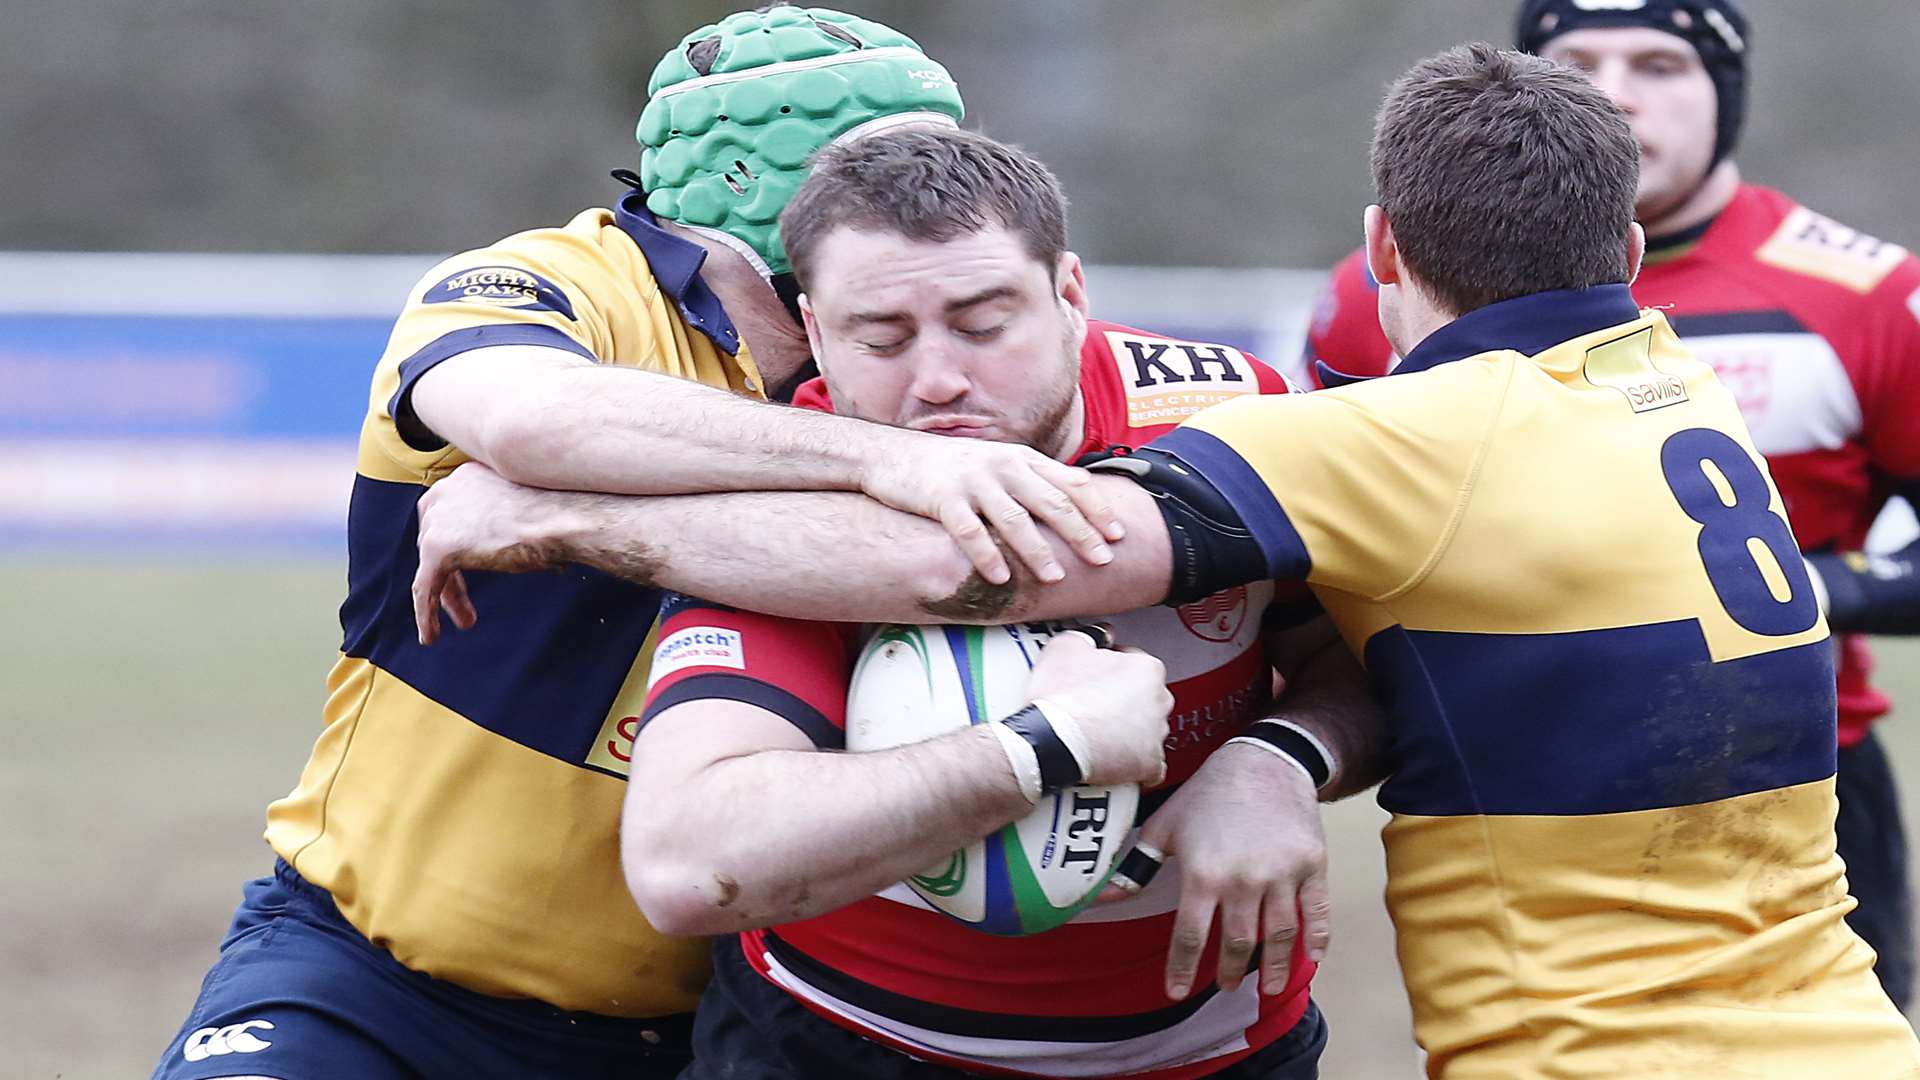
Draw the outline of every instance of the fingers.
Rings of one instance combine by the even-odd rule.
[[[1326,870],[1322,867],[1309,876],[1299,891],[1299,910],[1307,957],[1317,964],[1324,959],[1331,941],[1331,902]]]
[[[1262,908],[1262,955],[1260,977],[1261,992],[1269,997],[1281,993],[1287,984],[1297,932],[1297,913],[1298,895],[1290,882],[1277,882],[1267,890]]]
[[[1120,539],[1109,530],[1119,530],[1119,522],[1111,505],[1087,472],[1048,459],[1039,462],[1021,475],[1017,474],[1010,485],[1011,494],[1044,524],[1062,537],[1080,558],[1091,565],[1102,566],[1112,561],[1113,556],[1106,539]]]
[[[954,499],[940,505],[939,520],[955,543],[980,575],[991,584],[1004,584],[1010,580],[1011,572],[993,536],[970,503],[963,499]]]
[[[1097,649],[1112,649],[1116,647],[1116,638],[1112,627],[1106,623],[1096,622],[1087,622],[1073,625],[1064,629],[1061,633],[1076,633],[1085,635]]]
[[[990,523],[993,531],[1042,582],[1055,582],[1064,578],[1065,572],[1056,559],[1052,546],[1027,510],[1008,491],[995,487],[978,495],[979,515]]]
[[[1220,924],[1220,943],[1215,981],[1223,992],[1231,992],[1238,988],[1248,972],[1254,950],[1260,944],[1261,895],[1256,892],[1226,897],[1219,906]]]
[[[468,592],[463,572],[456,570],[446,576],[440,604],[447,614],[451,616],[456,626],[462,630],[471,630],[477,622],[477,612],[473,605]]]
[[[418,640],[423,645],[432,645],[440,634],[440,595],[445,584],[448,568],[443,557],[427,545],[421,545],[420,560],[412,585],[411,593]]]
[[[1103,898],[1109,890],[1117,892],[1117,898],[1136,895],[1152,882],[1163,867],[1165,857],[1159,849],[1141,839],[1128,851],[1114,871],[1107,890],[1103,890]]]
[[[1063,632],[1055,634],[1046,640],[1042,647],[1042,656],[1059,653],[1063,660],[1069,655],[1093,653],[1098,647],[1092,634],[1081,632]]]
[[[1166,992],[1170,1000],[1183,1001],[1192,990],[1200,957],[1205,947],[1216,910],[1216,900],[1212,894],[1197,887],[1190,877],[1182,880],[1182,895],[1171,936],[1166,973]]]

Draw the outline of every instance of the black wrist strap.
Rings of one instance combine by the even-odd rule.
[[[1251,725],[1235,737],[1253,739],[1267,744],[1293,760],[1305,769],[1316,789],[1323,788],[1331,778],[1331,763],[1315,743],[1291,727],[1274,720],[1262,720]]]
[[[1038,761],[1042,785],[1045,791],[1052,792],[1081,783],[1084,778],[1071,751],[1055,731],[1050,721],[1037,706],[1030,704],[1000,721],[1033,747]]]

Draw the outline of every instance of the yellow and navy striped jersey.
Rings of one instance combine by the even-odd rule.
[[[1275,577],[1306,578],[1366,668],[1391,718],[1393,774],[1379,792],[1399,953],[1431,1075],[1451,1078],[1920,1076],[1920,1044],[1874,980],[1872,953],[1842,921],[1853,905],[1834,848],[1835,707],[1832,645],[1774,487],[1730,396],[1680,345],[1660,313],[1639,311],[1624,285],[1533,295],[1478,309],[1431,335],[1388,377],[1306,395],[1222,404],[1157,443],[1215,483],[1255,535]]]
[[[417,565],[415,503],[427,487],[467,459],[412,418],[407,395],[421,373],[468,350],[498,344],[551,345],[599,362],[659,371],[758,396],[760,377],[721,305],[699,273],[705,250],[661,229],[633,195],[615,210],[587,210],[563,228],[530,231],[443,262],[412,293],[375,371],[349,516],[348,596],[340,612],[345,644],[328,681],[325,725],[296,790],[269,807],[266,839],[303,877],[330,891],[348,921],[407,966],[486,994],[539,999],[560,1008],[620,1016],[654,1016],[691,1010],[708,976],[705,942],[661,937],[639,915],[620,873],[617,828],[629,753],[643,703],[658,594],[578,566],[540,575],[468,574],[481,622],[426,649],[416,642],[409,589]]]

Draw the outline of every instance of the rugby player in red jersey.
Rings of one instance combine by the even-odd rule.
[[[1033,805],[989,724],[892,751],[842,755],[846,697],[863,628],[765,616],[685,598],[670,605],[662,625],[622,831],[625,865],[642,911],[671,933],[741,933],[716,945],[716,979],[700,1007],[693,1076],[888,1077],[928,1075],[930,1060],[955,1070],[1054,1076],[1311,1078],[1327,1034],[1307,987],[1327,938],[1324,863],[1315,792],[1354,783],[1281,758],[1270,743],[1226,745],[1271,711],[1274,665],[1293,678],[1286,701],[1316,736],[1340,743],[1321,707],[1360,699],[1360,676],[1301,587],[1260,582],[1176,608],[1150,607],[1108,620],[1129,654],[1097,653],[1070,633],[1045,650],[1028,691],[1086,731],[1087,777],[1147,786],[1142,843],[1175,859],[1142,893],[1090,910],[1057,930],[1021,939],[987,936],[933,911],[898,881],[1022,815]],[[1228,345],[1176,341],[1088,318],[1079,260],[1065,249],[1064,202],[1044,165],[982,136],[931,131],[879,135],[825,155],[782,220],[788,250],[804,287],[808,329],[825,378],[803,387],[795,403],[958,438],[1023,442],[1062,460],[1146,443],[1210,403],[1291,389],[1277,373]]]
[[[1858,907],[1849,921],[1879,954],[1877,969],[1889,994],[1904,1010],[1912,998],[1914,958],[1907,848],[1892,771],[1871,726],[1891,705],[1869,680],[1873,664],[1863,635],[1920,633],[1920,545],[1870,559],[1859,554],[1868,529],[1892,493],[1920,506],[1920,258],[1822,216],[1779,192],[1743,181],[1733,157],[1745,109],[1749,23],[1734,0],[1653,0],[1629,5],[1527,0],[1519,14],[1519,47],[1586,71],[1627,113],[1642,152],[1635,212],[1647,235],[1646,260],[1631,290],[1640,305],[1664,309],[1675,331],[1733,392],[1787,506],[1797,540],[1826,595],[1823,607],[1839,647],[1839,848]],[[1313,320],[1306,356],[1316,375],[1380,374],[1393,365],[1361,251],[1337,266]]]

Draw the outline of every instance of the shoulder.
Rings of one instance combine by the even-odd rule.
[[[611,286],[630,288],[643,282],[653,284],[642,262],[636,275],[632,259],[622,258],[621,247],[635,247],[612,223],[611,213],[604,210],[588,210],[563,227],[540,228],[511,234],[492,244],[462,252],[441,261],[416,283],[409,304],[472,304],[500,310],[549,311],[577,320],[579,304]]]
[[[1271,366],[1232,344],[1179,338],[1106,321],[1090,320],[1081,352],[1081,384],[1088,406],[1090,433],[1105,443],[1144,442],[1205,408],[1242,397],[1291,393],[1296,388]]]

